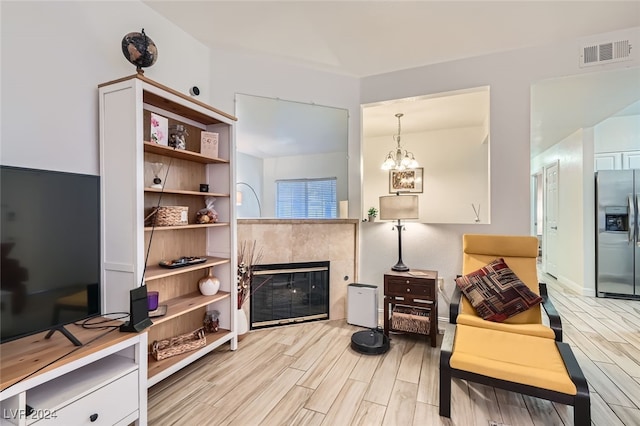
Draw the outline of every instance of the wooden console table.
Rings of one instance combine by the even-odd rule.
[[[437,271],[421,270],[412,270],[408,272],[402,272],[390,271],[384,274],[384,332],[388,337],[390,331],[397,331],[406,332],[406,330],[394,329],[392,325],[392,314],[396,306],[404,306],[424,312],[429,318],[429,327],[426,335],[430,337],[431,346],[435,348],[438,328],[437,319],[438,321],[437,308],[438,301],[437,282]]]
[[[147,332],[134,334],[121,332],[117,329],[106,334],[106,330],[88,329],[73,325],[65,326],[84,346],[75,347],[65,336],[58,332],[54,333],[50,339],[45,339],[46,332],[41,333],[5,343],[0,346],[2,357],[0,361],[0,411],[2,415],[0,424],[25,425],[41,420],[47,425],[77,425],[81,424],[128,425],[133,423],[144,426],[147,422]]]

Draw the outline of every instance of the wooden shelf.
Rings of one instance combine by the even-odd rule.
[[[228,197],[231,195],[228,193],[221,193],[203,192],[195,191],[183,190],[163,189],[165,190],[155,188],[145,187],[143,191],[150,193],[162,193],[166,194],[187,195],[205,196],[222,197]]]
[[[207,342],[206,346],[198,350],[184,353],[159,361],[155,360],[151,354],[148,355],[148,377],[150,386],[156,383],[164,377],[161,375],[164,371],[182,364],[187,365],[190,361],[187,359],[193,357],[197,358],[215,349],[216,347],[220,345],[221,340],[228,340],[232,337],[230,330],[219,329],[219,331],[214,333],[207,333],[206,336]]]
[[[219,158],[214,158],[205,156],[199,153],[185,150],[181,150],[151,142],[144,141],[144,151],[150,153],[196,162],[205,164],[226,163],[230,161]]]
[[[144,231],[153,231],[151,230],[160,231],[170,230],[189,229],[201,228],[214,227],[222,227],[231,225],[227,222],[217,222],[210,224],[193,224],[170,226],[166,226],[146,227],[145,226]]]
[[[234,166],[232,161],[236,118],[138,74],[100,85],[99,98],[101,111],[100,124],[106,130],[100,133],[101,155],[114,161],[101,161],[101,178],[107,190],[101,204],[103,253],[122,253],[122,260],[113,266],[118,278],[110,280],[105,288],[105,300],[119,311],[127,308],[130,283],[136,277],[144,276],[144,282],[160,294],[160,302],[167,307],[166,315],[152,319],[149,335],[160,341],[202,326],[204,312],[210,304],[221,312],[220,322],[229,330],[207,336],[207,346],[160,362],[150,360],[148,377],[154,377],[148,384],[153,385],[228,341],[234,351],[238,347],[233,318],[236,303],[235,238],[235,223],[232,203]],[[166,117],[168,125],[183,124],[193,137],[185,140],[187,149],[177,149],[151,141],[151,112]],[[146,217],[162,204],[186,207],[188,223],[170,226],[144,226]],[[204,296],[199,292],[198,282],[208,268],[215,269],[221,290],[214,296]],[[217,133],[219,150],[215,158],[201,154],[198,134],[203,131]],[[220,222],[197,224],[198,212],[206,206],[207,197],[215,197]],[[149,179],[152,175],[148,165],[154,162],[170,165],[161,181],[170,183],[167,188],[152,188]],[[202,263],[176,268],[161,267],[158,263],[163,260],[169,261],[182,256],[203,256],[206,260]],[[211,192],[198,191],[203,183],[209,183]],[[140,259],[149,259],[143,272]]]
[[[0,366],[0,390],[5,391],[8,387],[26,379],[38,377],[55,369],[80,360],[84,357],[90,358],[94,353],[120,344],[131,337],[131,334],[116,332],[101,334],[105,331],[80,326],[75,324],[68,324],[64,327],[86,346],[78,347],[73,353],[69,353],[74,347],[67,338],[60,333],[54,333],[50,339],[45,339],[46,331],[2,344],[2,362]],[[123,323],[120,321],[96,317],[87,323],[92,324],[103,320],[108,321],[103,325],[113,325],[117,327]],[[35,371],[39,372],[30,376]]]
[[[151,319],[155,326],[164,322],[217,301],[225,299],[231,295],[227,292],[220,291],[213,296],[205,296],[200,293],[193,293],[182,295],[173,299],[168,300],[160,304],[167,305],[167,312],[164,316]]]
[[[203,263],[171,269],[159,266],[160,265],[148,265],[145,274],[145,282],[181,274],[188,272],[204,269],[214,266],[228,263],[231,261],[227,258],[209,257],[207,261]]]

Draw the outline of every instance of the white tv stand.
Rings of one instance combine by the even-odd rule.
[[[77,348],[61,333],[54,333],[50,339],[45,339],[46,332],[13,341],[0,345],[0,425],[12,425],[25,426],[33,424],[40,425],[114,425],[147,425],[147,332],[136,334],[122,333],[117,330],[105,334],[106,330],[86,329],[73,325],[66,325],[67,329],[85,345]],[[37,373],[31,374],[41,368]]]

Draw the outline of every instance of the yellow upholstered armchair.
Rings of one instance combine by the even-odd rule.
[[[548,299],[545,285],[538,283],[536,270],[537,240],[534,236],[463,235],[463,271],[466,276],[458,279],[466,294],[474,298],[474,292],[483,294],[483,302],[474,304],[485,313],[494,314],[492,308],[502,305],[515,306],[504,297],[507,292],[516,293],[518,309],[511,311],[513,315],[501,322],[484,320],[468,301],[457,285],[450,308],[450,323],[446,325],[440,353],[440,392],[439,411],[441,416],[451,417],[451,380],[457,378],[574,406],[574,425],[591,425],[589,388],[585,377],[569,345],[562,342],[560,318]],[[489,287],[482,287],[477,283],[486,282],[496,283],[503,292],[498,295],[490,295]],[[543,325],[540,299],[549,317],[550,327]],[[515,283],[516,289],[508,284]],[[493,298],[491,303],[484,301]]]
[[[538,282],[537,269],[538,241],[536,237],[527,236],[465,234],[463,237],[463,275],[473,272],[499,258],[503,258],[508,266],[529,289],[542,297],[542,304],[549,320],[549,326],[544,325],[540,304],[532,307],[502,322],[487,321],[480,317],[472,305],[462,293],[459,287],[455,286],[450,308],[450,324],[461,324],[554,339],[562,342],[562,329],[560,317],[548,296],[546,284]]]

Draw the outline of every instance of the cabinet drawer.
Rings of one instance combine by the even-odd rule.
[[[87,395],[55,411],[51,411],[48,416],[32,424],[45,426],[54,425],[67,426],[71,425],[78,426],[114,425],[138,409],[138,394],[139,390],[138,371],[134,371]]]
[[[385,282],[385,294],[392,296],[408,296],[415,297],[434,298],[434,291],[435,283],[431,280],[419,280],[408,278],[397,278],[387,278]]]

